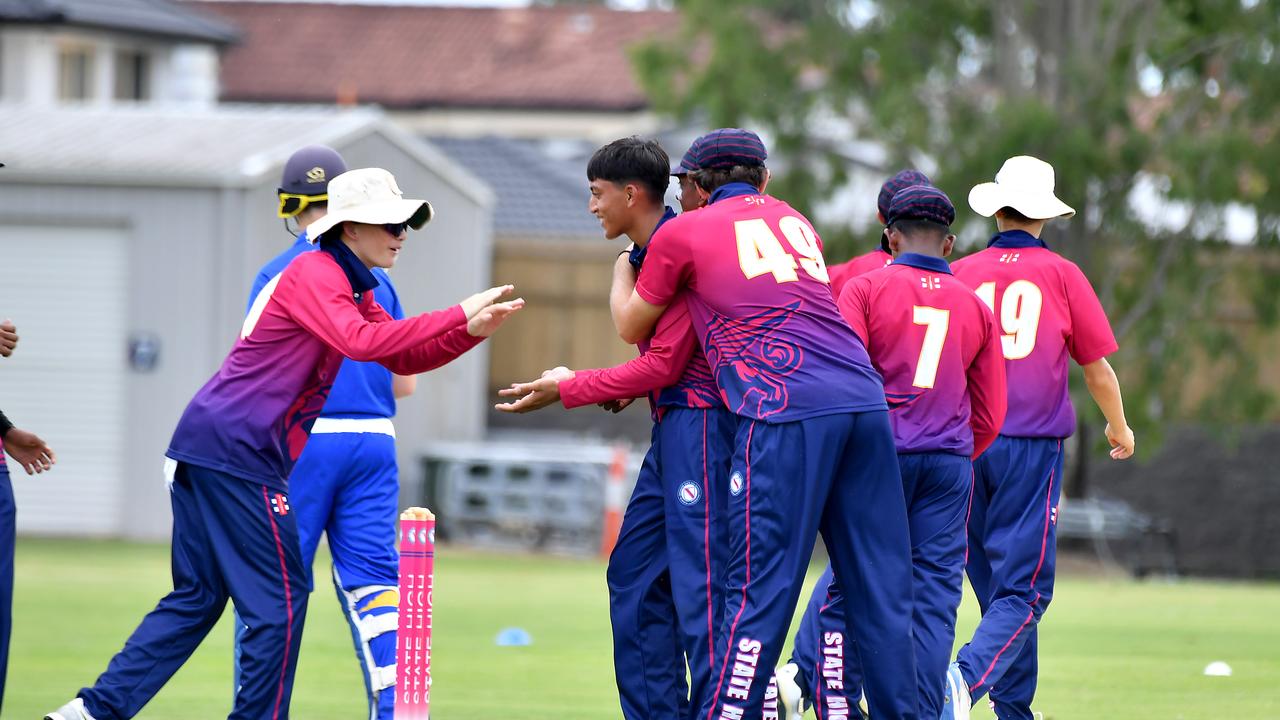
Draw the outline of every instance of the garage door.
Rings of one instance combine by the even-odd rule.
[[[52,473],[29,477],[9,459],[18,510],[18,532],[65,535],[118,534],[122,520],[121,503],[125,467],[123,462],[126,407],[127,359],[126,355],[127,235],[125,230],[0,225],[0,318],[13,318],[21,339],[14,356],[0,359],[0,407],[14,423],[43,437],[56,451],[59,462]]]

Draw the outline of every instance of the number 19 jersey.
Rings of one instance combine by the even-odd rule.
[[[784,202],[761,194],[745,183],[732,183],[717,190],[706,207],[670,220],[654,235],[635,289],[642,299],[654,305],[669,305],[684,287],[692,318],[713,376],[728,409],[739,416],[771,422],[788,422],[843,412],[886,410],[883,388],[864,347],[839,314],[830,291],[819,239],[808,220]]]
[[[1006,363],[1008,411],[1001,435],[1020,437],[1066,438],[1075,430],[1075,416],[1068,392],[1068,356],[1082,366],[1096,361],[1119,349],[1110,325],[1094,290],[1078,266],[1050,250],[1043,242],[1028,233],[1015,230],[998,234],[987,248],[951,264],[956,277],[967,284],[992,309],[1001,334],[1001,344]]]

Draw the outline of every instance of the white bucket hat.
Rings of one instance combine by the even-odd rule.
[[[328,213],[307,227],[307,239],[314,244],[323,233],[345,221],[372,224],[390,224],[406,222],[414,229],[419,229],[431,219],[434,213],[431,204],[424,200],[404,198],[391,173],[382,168],[362,168],[345,172],[331,179],[328,185]]]
[[[972,188],[968,197],[969,206],[977,213],[985,217],[991,217],[1001,208],[1010,207],[1030,219],[1047,219],[1073,216],[1076,212],[1054,195],[1055,175],[1052,165],[1031,156],[1016,156],[1006,160],[993,182],[979,184]]]

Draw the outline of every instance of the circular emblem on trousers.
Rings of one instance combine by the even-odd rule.
[[[740,472],[734,471],[730,478],[729,487],[731,494],[735,496],[740,495],[744,487],[744,478]]]
[[[680,486],[678,490],[678,498],[681,503],[687,505],[692,505],[699,500],[701,493],[699,485],[691,481],[687,481]]]
[[[434,535],[434,527],[427,532],[428,538],[428,543],[434,544],[435,540]]]

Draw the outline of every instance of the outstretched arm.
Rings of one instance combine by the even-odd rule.
[[[629,298],[615,311],[615,321],[620,337],[629,344],[637,344],[653,333],[656,323],[668,305],[652,305],[633,290]]]

